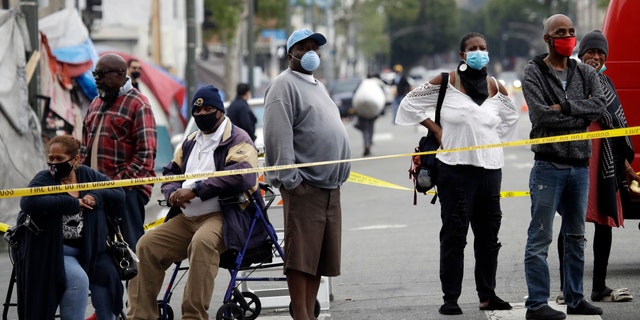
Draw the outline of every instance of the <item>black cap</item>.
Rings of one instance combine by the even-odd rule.
[[[592,49],[599,49],[603,51],[608,56],[608,43],[606,39],[600,30],[595,30],[586,34],[582,39],[579,46],[578,57],[581,58],[587,50]]]

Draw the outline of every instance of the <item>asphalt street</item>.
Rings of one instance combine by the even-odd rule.
[[[524,319],[524,302],[527,292],[524,276],[523,255],[530,216],[530,202],[528,197],[503,198],[502,203],[503,219],[500,237],[502,248],[500,252],[496,292],[502,298],[512,303],[514,309],[510,311],[486,312],[479,310],[474,281],[473,234],[469,233],[465,257],[465,271],[462,296],[458,300],[464,314],[459,316],[444,316],[437,313],[442,301],[439,278],[439,204],[430,205],[431,196],[418,195],[418,205],[413,206],[413,191],[371,185],[376,180],[368,180],[371,184],[347,182],[342,187],[343,233],[342,275],[332,279],[326,288],[330,293],[331,300],[321,312],[319,319],[359,320],[406,319]],[[408,179],[409,157],[379,159],[374,157],[407,153],[412,152],[422,131],[416,128],[392,125],[390,110],[377,120],[371,159],[353,162],[352,171],[374,179],[409,188],[412,182]],[[613,288],[628,287],[633,294],[640,294],[640,261],[638,220],[627,220],[624,228],[615,229],[613,233],[613,247],[609,264],[608,285]],[[503,170],[503,191],[527,191],[529,171],[533,163],[533,155],[528,146],[505,148],[505,166]],[[248,283],[249,290],[268,292],[282,299],[264,299],[262,312],[259,319],[290,319],[286,307],[286,295],[279,297],[285,287],[285,282]],[[636,301],[617,303],[595,303],[604,309],[604,315],[590,317],[568,316],[567,319],[639,319],[640,302]],[[228,273],[222,268],[216,280],[216,286],[209,313],[213,320],[222,303],[222,296],[229,281]],[[559,293],[558,263],[555,239],[548,258],[551,271],[552,299]],[[590,294],[593,258],[591,242],[587,241],[584,285],[586,296]],[[0,287],[7,288],[10,276],[11,264],[5,250],[0,256]],[[359,158],[363,151],[361,133],[347,123],[352,145],[352,158]],[[519,124],[518,139],[527,139],[530,126],[527,115],[524,111]],[[183,286],[179,284],[174,293],[171,303],[178,320]],[[268,213],[275,228],[282,228],[282,210],[274,206]],[[593,224],[587,224],[587,239],[592,240]],[[9,308],[9,319],[15,319],[15,308]],[[558,231],[560,218],[556,217],[554,233]],[[275,276],[281,275],[281,270],[270,271]],[[277,305],[274,301],[284,300],[285,304]],[[147,216],[148,221],[155,220],[154,216]],[[562,310],[565,306],[554,306]]]

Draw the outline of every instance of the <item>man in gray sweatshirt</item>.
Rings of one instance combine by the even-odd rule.
[[[528,291],[526,319],[566,319],[566,314],[553,309],[546,303],[550,296],[550,283],[549,268],[546,260],[549,246],[552,241],[553,222],[556,211],[562,215],[561,233],[564,237],[565,254],[563,263],[564,281],[564,294],[568,314],[582,314],[587,315],[602,314],[602,309],[590,304],[584,299],[583,288],[585,229],[585,219],[589,186],[589,159],[591,155],[591,140],[575,141],[533,145],[532,150],[535,155],[535,162],[530,175],[531,218],[525,252],[525,274]],[[530,138],[538,138],[586,132],[588,126],[605,112],[605,98],[595,69],[569,58],[576,44],[575,31],[572,21],[566,16],[558,14],[546,19],[544,26],[544,41],[548,43],[549,53],[535,57],[525,68],[523,90],[532,124]]]
[[[292,315],[295,320],[308,320],[317,319],[314,313],[321,276],[336,276],[340,275],[341,239],[341,221],[340,186],[349,178],[350,164],[346,162],[326,165],[285,169],[266,173],[267,180],[280,190],[284,203],[284,237],[285,247],[284,270],[287,280],[292,307]],[[302,29],[292,33],[287,42],[289,68],[274,79],[266,90],[264,118],[264,127],[266,166],[282,166],[322,161],[350,159],[350,149],[347,132],[340,117],[339,111],[324,85],[313,77],[313,72],[320,64],[319,47],[327,42],[322,34]]]

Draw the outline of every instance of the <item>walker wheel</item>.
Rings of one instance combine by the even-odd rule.
[[[314,316],[317,318],[319,316],[320,312],[320,304],[318,300],[316,298],[316,301],[314,309]],[[289,312],[292,317],[293,317],[293,310],[291,302],[289,305]]]
[[[232,302],[229,302],[220,307],[216,315],[216,320],[244,320],[244,314],[242,308]]]
[[[159,316],[158,320],[174,320],[174,313],[171,306],[168,303],[166,306],[166,313],[165,315],[163,307],[163,303],[160,299],[158,302],[158,306]]]
[[[232,298],[232,302],[239,306],[243,311],[243,315],[245,320],[255,320],[260,315],[261,309],[261,303],[259,297],[255,294],[251,292],[246,291],[241,293],[241,296],[234,294]],[[243,301],[238,299],[243,299]]]

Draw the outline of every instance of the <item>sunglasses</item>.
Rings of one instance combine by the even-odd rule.
[[[91,72],[94,77],[98,77],[102,78],[105,77],[106,74],[111,73],[117,72],[121,72],[121,70],[95,70]]]

